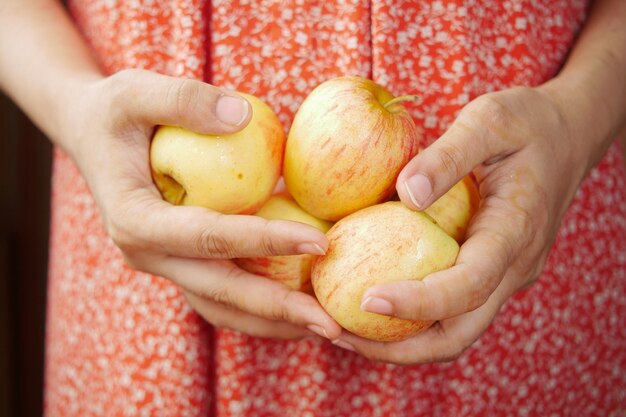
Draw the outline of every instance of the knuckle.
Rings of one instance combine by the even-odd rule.
[[[232,290],[232,286],[229,281],[236,279],[240,272],[237,268],[232,267],[225,275],[219,284],[214,285],[202,291],[201,297],[209,299],[221,305],[231,308],[238,308],[240,301],[237,295],[237,292]]]
[[[220,283],[206,289],[201,296],[209,299],[223,306],[233,309],[239,309],[239,306],[243,305],[241,297],[237,292],[232,290],[231,281],[235,280],[244,272],[241,270],[233,266],[226,273]]]
[[[472,311],[484,305],[488,300],[501,278],[497,272],[492,270],[484,270],[477,273],[470,282],[470,287],[468,293],[468,303],[466,311]]]
[[[511,226],[514,222],[519,221],[518,215],[510,210],[503,211],[500,213],[494,214],[491,216],[494,225],[498,225],[500,227],[490,227],[489,229],[485,229],[486,235],[492,242],[494,248],[498,249],[498,253],[502,253],[506,256],[504,260],[508,265],[512,262],[515,255],[515,248],[521,241],[519,232],[515,232],[515,236],[511,237]],[[516,223],[514,227],[520,227]]]
[[[122,252],[123,259],[128,267],[135,270],[150,273],[152,273],[153,267],[154,257],[141,253],[136,252]]]
[[[479,142],[479,145],[487,149],[489,154],[498,154],[506,150],[510,150],[519,146],[519,140],[516,132],[521,130],[523,126],[519,126],[519,120],[500,97],[498,93],[490,93],[481,96],[469,103],[459,116],[465,123],[471,126],[476,133],[476,138]],[[510,127],[514,124],[515,128]]]
[[[491,122],[503,122],[508,111],[506,106],[497,97],[497,93],[495,94],[484,94],[474,101],[474,110],[483,120]]]
[[[440,307],[443,305],[447,305],[444,300],[441,299],[446,297],[446,293],[439,292],[433,296],[428,296],[422,292],[419,292],[417,296],[412,296],[413,302],[407,310],[407,318],[414,320],[421,320],[427,317],[429,318],[435,316],[440,315]],[[437,302],[436,300],[440,300],[441,302]]]
[[[105,224],[105,229],[110,239],[120,250],[126,265],[133,269],[141,271],[148,271],[150,264],[145,253],[143,251],[145,245],[137,238],[128,224],[117,221],[107,221]]]
[[[147,254],[143,253],[143,245],[135,239],[133,235],[126,229],[118,228],[117,227],[113,229],[113,233],[109,235],[114,244],[119,248],[126,264],[133,269],[143,271],[148,271],[150,263],[146,258],[148,258]]]
[[[464,175],[464,151],[457,145],[452,143],[448,143],[438,148],[437,157],[439,165],[446,173],[451,173],[455,177],[460,177]]]
[[[196,83],[192,80],[188,79],[177,79],[169,85],[167,92],[166,100],[173,112],[176,118],[180,119],[185,118],[188,114],[193,113],[197,105],[199,97],[199,90]]]
[[[210,299],[214,301],[219,304],[231,307],[236,305],[236,301],[233,296],[227,285],[219,285],[213,287],[205,292],[205,297]]]
[[[137,259],[131,255],[125,252],[122,253],[124,261],[129,267],[133,269],[140,270],[141,266]]]
[[[124,69],[110,76],[107,80],[106,88],[110,97],[109,110],[115,115],[120,115],[124,114],[125,110],[137,96],[138,91],[135,90],[135,81],[142,71],[137,69]]]
[[[272,221],[266,221],[264,229],[262,235],[261,244],[261,248],[262,252],[266,255],[275,255],[280,254],[279,249],[275,240],[272,234],[272,229],[271,231]]]
[[[203,229],[198,235],[194,244],[196,253],[204,257],[226,259],[230,259],[235,258],[235,251],[231,243],[221,232],[219,227],[220,215],[211,227]]]
[[[105,229],[113,243],[125,253],[136,248],[137,242],[129,227],[125,222],[121,222],[117,217],[107,218],[105,222]]]
[[[145,70],[131,68],[129,69],[123,69],[111,75],[110,78],[114,80],[119,81],[123,84],[126,84],[135,79],[142,74]]]
[[[270,313],[271,319],[282,321],[291,322],[292,320],[292,304],[293,299],[297,292],[287,287],[284,293],[280,302],[272,306]]]
[[[484,305],[488,300],[502,278],[497,272],[492,272],[486,275],[481,279],[479,279],[475,291],[475,295],[474,304],[476,308]]]
[[[529,202],[530,199],[541,198],[538,193],[517,190],[504,197],[495,197],[502,212],[494,217],[494,221],[504,226],[499,229],[495,229],[491,231],[491,238],[497,246],[503,248],[507,256],[507,262],[512,262],[522,248],[528,245],[535,237],[537,226],[547,211],[547,207],[543,208],[530,209],[527,207],[534,206],[535,202]],[[515,238],[506,235],[515,230]],[[532,210],[535,214],[530,214]]]

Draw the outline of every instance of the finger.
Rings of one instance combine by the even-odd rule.
[[[406,165],[399,175],[396,184],[396,188],[401,201],[413,209],[424,210],[480,164],[491,161],[518,150],[520,146],[510,135],[508,120],[513,117],[494,95],[487,95],[479,98],[465,107],[448,131],[435,142],[421,152]]]
[[[482,335],[487,329],[504,303],[514,291],[511,286],[514,280],[512,275],[508,276],[484,305],[473,311],[454,318],[435,323],[432,327],[415,336],[400,342],[383,343],[369,340],[344,332],[336,345],[345,346],[373,360],[402,364],[418,364],[450,361],[456,359]]]
[[[484,200],[483,206],[474,219],[469,231],[469,237],[461,248],[455,264],[452,268],[430,274],[421,281],[402,281],[383,284],[371,287],[364,292],[361,308],[366,311],[408,319],[421,320],[440,320],[456,316],[473,310],[483,305],[498,286],[509,267],[532,239],[533,230],[530,218],[525,211],[510,204],[509,199],[493,195]]]
[[[317,336],[316,334],[305,328],[288,323],[270,320],[249,314],[242,311],[229,308],[209,300],[199,297],[188,291],[182,291],[193,309],[201,315],[206,321],[219,328],[226,328],[244,333],[251,336],[271,338],[290,339],[306,337]]]
[[[294,290],[280,283],[241,270],[230,261],[212,261],[194,260],[170,257],[157,261],[153,272],[166,277],[197,296],[249,314],[270,320],[290,323],[310,330],[321,336],[328,338],[337,338],[341,332],[339,325],[327,314],[313,297],[302,292]]]
[[[207,134],[232,133],[240,130],[247,125],[252,115],[252,107],[246,99],[239,95],[196,80],[166,76],[152,71],[134,69],[120,72],[114,75],[120,89],[113,104],[128,113],[123,116],[129,116],[131,120],[138,120],[151,128],[156,125],[164,125],[179,126],[195,132]]]
[[[131,253],[148,248],[161,253],[182,257],[231,259],[241,257],[249,257],[304,254],[323,255],[328,247],[328,241],[324,233],[314,227],[302,223],[279,220],[267,220],[258,216],[242,215],[226,215],[200,207],[184,206],[173,206],[163,201],[156,190],[139,189],[134,191],[126,207],[116,207],[122,212],[112,218],[125,220],[122,225],[109,224],[107,228],[114,242],[125,251]]]

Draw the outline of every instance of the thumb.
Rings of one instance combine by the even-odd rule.
[[[396,188],[401,201],[410,208],[417,210],[425,210],[458,182],[479,165],[511,151],[508,144],[504,141],[498,139],[496,135],[481,122],[478,116],[476,121],[462,112],[460,116],[447,131],[438,140],[415,156],[404,168],[399,175],[396,184]]]
[[[150,126],[161,125],[178,126],[198,133],[209,134],[231,133],[243,129],[248,123],[252,116],[252,108],[249,102],[239,94],[221,89],[206,83],[196,80],[166,76],[152,71],[132,69],[120,72],[115,75],[121,82],[123,90],[120,98],[123,102],[123,106],[135,120]]]

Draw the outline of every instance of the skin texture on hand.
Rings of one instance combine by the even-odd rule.
[[[531,285],[539,276],[556,235],[562,218],[585,175],[602,156],[624,124],[626,117],[626,33],[622,23],[626,17],[626,2],[608,0],[595,2],[594,12],[560,76],[536,88],[519,87],[480,96],[466,106],[446,133],[411,161],[398,177],[397,190],[402,201],[413,210],[424,210],[462,177],[473,170],[479,183],[482,203],[468,230],[467,241],[462,245],[456,264],[452,268],[429,275],[422,281],[397,282],[370,287],[363,296],[365,310],[407,319],[439,320],[434,326],[412,338],[397,343],[379,343],[359,338],[346,332],[340,338],[344,345],[372,359],[401,364],[423,363],[452,360],[462,354],[488,327],[506,300],[516,292]]]
[[[140,270],[169,279],[180,287],[192,306],[210,323],[264,337],[290,338],[316,335],[336,339],[341,329],[311,296],[239,269],[230,259],[236,257],[280,255],[307,253],[319,255],[329,244],[321,231],[300,223],[274,220],[270,221],[255,216],[225,215],[198,207],[173,206],[164,201],[152,181],[149,164],[149,144],[155,127],[163,124],[178,126],[200,133],[217,134],[238,131],[247,125],[252,115],[249,103],[240,96],[199,81],[169,77],[145,70],[126,70],[107,77],[103,76],[83,41],[59,3],[53,0],[6,0],[0,4],[0,87],[23,108],[40,128],[75,161],[85,178],[98,205],[105,228],[130,265]]]
[[[570,137],[560,135],[567,129],[556,105],[539,89],[517,88],[483,96],[466,106],[447,133],[407,166],[398,179],[398,192],[403,202],[415,210],[424,208],[449,187],[448,179],[461,178],[473,169],[480,186],[482,205],[470,224],[466,240],[453,267],[427,276],[423,281],[411,281],[375,286],[365,292],[363,299],[369,298],[368,311],[372,299],[383,299],[391,306],[392,315],[408,319],[440,321],[424,333],[395,345],[394,349],[345,335],[341,338],[373,358],[401,363],[424,362],[454,358],[475,340],[490,323],[504,301],[518,289],[532,282],[540,273],[565,210],[584,174],[583,167],[573,173],[574,181],[562,179],[572,166],[584,166],[571,152],[558,150],[574,148]],[[423,199],[409,195],[405,182],[419,173],[428,173],[427,181],[433,184]],[[562,155],[555,164],[555,153]]]
[[[106,229],[131,266],[137,269],[168,278],[181,287],[192,306],[213,324],[247,332],[257,336],[286,338],[308,336],[311,328],[322,336],[338,335],[339,327],[323,310],[313,297],[239,269],[230,259],[240,257],[315,253],[327,246],[326,238],[320,230],[298,223],[265,219],[255,216],[225,215],[199,207],[174,206],[164,201],[152,181],[149,168],[149,143],[154,127],[158,125],[177,125],[199,133],[216,134],[242,129],[251,117],[251,108],[241,97],[237,106],[230,106],[235,97],[205,83],[168,77],[143,70],[126,70],[92,84],[86,91],[81,115],[89,129],[79,133],[73,155],[89,184],[100,208]],[[224,97],[228,97],[229,105],[226,109],[219,107]],[[219,114],[225,112],[234,112],[239,110],[239,114]],[[91,138],[95,131],[97,141]]]

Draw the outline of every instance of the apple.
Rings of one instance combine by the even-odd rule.
[[[335,221],[358,210],[387,200],[394,192],[395,181],[401,169],[418,151],[420,135],[410,115],[400,101],[415,100],[415,96],[395,97],[384,88],[370,80],[361,77],[347,76],[329,80],[316,87],[305,100],[297,112],[288,136],[284,161],[283,174],[287,188],[299,205],[314,216],[326,220]]]
[[[164,199],[173,204],[201,206],[227,214],[251,214],[260,208],[270,196],[280,176],[285,143],[285,135],[281,124],[272,109],[261,100],[251,95],[239,93],[250,102],[253,113],[252,119],[244,129],[236,133],[219,135],[207,135],[195,133],[178,127],[160,126],[153,137],[150,153],[151,166],[153,178]]]
[[[235,263],[244,270],[259,275],[281,282],[293,289],[311,293],[310,275],[311,265],[315,255],[303,254],[288,256],[272,256],[235,259]],[[332,223],[318,219],[303,210],[288,193],[284,192],[272,196],[256,214],[269,220],[289,220],[304,223],[317,228],[325,233],[330,229]]]
[[[374,285],[393,281],[420,280],[431,273],[448,268],[454,264],[459,251],[459,244],[433,221],[427,214],[410,210],[400,202],[388,202],[363,209],[348,216],[337,222],[328,232],[329,246],[326,254],[317,258],[312,266],[311,279],[316,297],[322,306],[342,327],[359,336],[378,341],[397,341],[405,339],[429,327],[433,322],[408,320],[362,311],[360,306],[364,292]]]
[[[480,197],[478,189],[474,180],[471,176],[467,176],[456,184],[446,193],[433,203],[425,212],[435,220],[439,226],[451,236],[460,244],[464,242],[467,228],[470,221],[478,209],[480,201]]]

